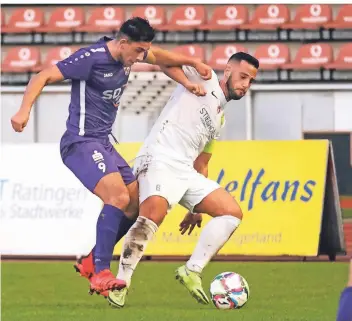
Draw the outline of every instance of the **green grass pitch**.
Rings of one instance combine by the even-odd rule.
[[[347,279],[348,263],[294,262],[255,262],[251,263],[229,262],[213,262],[205,269],[203,279],[204,287],[208,290],[210,281],[216,274],[226,271],[234,271],[243,275],[249,283],[251,296],[246,306],[239,310],[219,311],[211,304],[207,306],[199,305],[174,278],[174,270],[182,263],[150,262],[142,262],[136,271],[126,305],[123,309],[112,309],[102,297],[88,295],[88,282],[75,273],[70,262],[2,262],[2,321],[135,321],[139,320],[156,321],[206,321],[211,320],[254,321],[333,321],[336,317],[339,297]],[[113,266],[113,271],[116,271],[116,262]]]

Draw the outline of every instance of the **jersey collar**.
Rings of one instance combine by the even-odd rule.
[[[224,109],[227,102],[225,95],[223,92],[223,91],[220,86],[220,84],[216,91],[216,94],[218,98],[220,103],[220,107],[223,109]]]
[[[105,49],[106,53],[111,60],[115,63],[119,65],[121,65],[123,64],[119,61],[115,59],[114,58],[111,54],[111,53],[107,45],[107,42],[112,41],[113,39],[109,37],[105,36],[99,39],[99,43],[101,42],[103,45]]]

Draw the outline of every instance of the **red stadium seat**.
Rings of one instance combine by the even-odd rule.
[[[210,59],[208,60],[208,64],[215,70],[224,70],[229,58],[235,53],[240,51],[244,52],[248,52],[248,50],[241,45],[236,44],[234,45],[220,45],[216,46],[211,55]]]
[[[84,12],[82,8],[78,7],[59,7],[52,12],[47,25],[44,26],[37,29],[38,32],[47,32],[58,33],[71,32],[83,25],[84,21]]]
[[[205,52],[204,48],[199,45],[184,45],[176,47],[171,51],[182,54],[186,56],[190,56],[198,59],[202,61],[206,60],[205,59]]]
[[[302,5],[299,7],[297,7],[295,17],[292,23],[283,24],[282,28],[287,29],[318,29],[328,23],[332,20],[332,10],[330,5],[324,4],[321,5],[317,4],[310,5]]]
[[[338,53],[337,57],[333,63],[328,64],[323,67],[326,69],[337,69],[341,70],[346,69],[352,69],[352,43],[348,43],[341,46]]]
[[[57,64],[57,62],[62,60],[68,57],[76,51],[78,50],[78,48],[70,46],[63,46],[61,47],[56,47],[52,48],[48,51],[45,59],[42,64],[37,66],[34,70],[35,71],[39,71],[47,67],[53,66],[53,65]]]
[[[160,6],[155,6],[151,5],[149,6],[143,6],[137,7],[134,12],[133,10],[132,16],[135,17],[141,17],[147,19],[152,26],[156,29],[159,29],[166,26],[166,17],[165,8],[164,8]]]
[[[290,62],[290,52],[288,46],[284,44],[274,43],[276,44],[267,44],[259,46],[255,51],[254,55],[259,61],[260,65],[260,69],[264,70],[268,70],[281,68],[281,66]]]
[[[3,32],[3,29],[6,24],[4,11],[0,9],[1,13],[1,29],[2,29],[1,31]]]
[[[7,53],[2,64],[2,72],[11,72],[18,73],[25,72],[34,71],[36,67],[40,64],[40,52],[38,48],[32,47],[12,47]]]
[[[34,31],[39,27],[43,25],[44,21],[44,14],[42,10],[38,8],[21,8],[14,11],[9,20],[6,26],[2,28],[2,33],[26,33]]]
[[[295,58],[291,64],[286,64],[281,67],[284,69],[315,69],[320,68],[332,61],[332,47],[328,44],[323,43],[319,44],[307,44],[300,47],[297,53]]]
[[[331,22],[324,25],[324,28],[344,29],[352,29],[352,5],[350,4],[348,5],[342,5],[339,10],[338,14],[335,20]]]
[[[86,24],[76,28],[76,31],[91,32],[110,32],[119,29],[124,20],[124,9],[117,7],[100,7],[95,9],[91,12],[91,16],[88,19]]]
[[[280,27],[284,24],[290,21],[290,14],[289,10],[287,6],[282,4],[272,4],[268,5],[259,5],[256,9],[253,17],[249,23],[241,26],[240,29],[256,29],[260,30],[271,29],[276,29]]]
[[[163,30],[176,31],[183,31],[196,29],[202,27],[206,22],[206,11],[204,6],[200,5],[196,5],[192,6],[191,5],[187,6],[181,6],[175,9],[168,24],[162,28]]]
[[[215,8],[212,16],[210,20],[207,24],[199,28],[206,30],[230,30],[238,27],[248,21],[248,8],[243,5],[225,5]]]

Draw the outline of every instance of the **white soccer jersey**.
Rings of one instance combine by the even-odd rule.
[[[191,93],[181,85],[178,85],[157,120],[139,152],[137,157],[151,154],[154,160],[173,160],[187,163],[193,167],[193,162],[202,151],[208,142],[219,137],[220,130],[224,123],[222,119],[225,105],[227,101],[219,84],[218,78],[214,71],[212,73],[212,78],[206,81],[202,79],[193,67],[182,67],[188,79],[193,82],[203,85],[207,93],[205,97],[198,97]]]

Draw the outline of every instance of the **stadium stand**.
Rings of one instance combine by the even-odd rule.
[[[8,52],[2,64],[2,72],[8,72],[17,73],[30,72],[35,70],[40,64],[41,59],[40,58],[40,50],[35,47],[12,47]]]
[[[303,5],[298,7],[294,18],[292,23],[287,23],[282,26],[282,28],[287,29],[317,29],[321,27],[332,20],[332,10],[329,4],[324,4],[321,5],[317,4],[313,4],[311,5]]]
[[[42,27],[44,23],[44,13],[42,9],[36,8],[21,8],[14,11],[10,18],[8,23],[3,27],[2,25],[2,33],[17,33],[34,32],[38,30],[38,28]],[[3,10],[2,13],[2,24],[4,19],[3,16]]]
[[[338,5],[316,4],[294,6],[290,5],[267,4],[265,5],[228,5],[214,6],[192,5],[170,6],[166,5],[132,6],[125,5],[117,6],[36,6],[20,7],[3,6],[1,10],[2,56],[2,74],[7,74],[2,83],[11,78],[11,74],[38,72],[45,67],[53,64],[73,50],[91,43],[103,35],[114,35],[123,21],[132,16],[146,17],[158,31],[155,43],[174,51],[194,56],[208,63],[217,71],[221,71],[230,55],[240,50],[254,54],[261,62],[262,71],[279,72],[284,69],[288,74],[284,81],[290,81],[290,73],[294,70],[339,70],[346,74],[341,81],[352,80],[348,73],[351,69],[351,56],[352,5]],[[132,71],[160,71],[156,67],[141,63],[132,67]],[[336,79],[326,74],[326,80]]]
[[[137,7],[132,13],[132,17],[141,17],[146,18],[155,29],[159,29],[167,24],[165,8],[160,6],[143,6],[141,7]]]
[[[352,57],[352,43],[343,44],[336,48],[336,58],[334,61],[333,49],[331,45],[327,43],[309,44],[303,45],[298,47],[295,59],[291,62],[290,58],[292,55],[289,45],[280,43],[273,43],[258,45],[250,51],[240,43],[226,44],[215,45],[208,54],[205,47],[197,44],[193,45],[185,45],[177,46],[171,49],[172,51],[196,57],[203,61],[208,63],[213,69],[221,71],[231,55],[239,51],[250,52],[259,59],[262,69],[271,69],[280,68],[289,69],[293,68],[300,69],[312,68],[337,69],[351,69]],[[19,72],[17,66],[21,65],[26,66],[32,65],[32,57],[36,57],[35,70],[38,71],[47,66],[57,63],[58,60],[66,58],[70,54],[77,50],[80,46],[73,46],[46,47],[34,46],[25,46],[9,47],[8,50],[3,51],[3,72]],[[157,67],[141,63],[132,67],[132,71],[155,71]],[[28,62],[18,63],[19,60]],[[28,58],[27,52],[31,53]],[[47,48],[46,52],[42,49]],[[24,71],[28,69],[20,69]]]
[[[259,46],[256,50],[254,54],[259,61],[261,69],[268,70],[277,69],[288,63],[290,60],[290,52],[288,46],[284,44],[276,43],[278,44],[266,44]]]
[[[196,29],[201,27],[207,22],[206,15],[206,11],[204,6],[199,5],[195,6],[181,6],[175,9],[172,13],[171,18],[167,25],[164,25],[160,30],[177,31]]]
[[[347,4],[349,5],[342,5],[339,10],[335,20],[324,25],[325,28],[338,29],[352,29],[352,4]]]
[[[59,7],[52,12],[50,17],[48,23],[42,27],[40,27],[36,30],[39,32],[56,33],[61,33],[73,31],[77,30],[77,28],[83,25],[85,18],[85,14],[82,8],[78,7]]]
[[[214,49],[209,60],[207,61],[210,66],[215,70],[223,70],[223,69],[227,62],[230,57],[235,53],[239,51],[248,52],[246,48],[241,45],[219,45],[214,48]]]
[[[307,44],[300,47],[292,63],[289,63],[282,66],[282,68],[287,69],[314,69],[321,68],[332,61],[332,48],[329,44],[325,44],[321,43],[322,44]]]
[[[276,4],[269,5],[262,5],[258,6],[254,13],[254,15],[249,24],[245,24],[240,26],[241,29],[249,29],[253,30],[257,29],[260,30],[271,29],[271,30],[279,28],[290,20],[290,13],[288,8],[286,5]]]
[[[352,42],[348,44],[342,45],[339,49],[338,55],[337,56],[333,63],[328,64],[324,66],[327,69],[339,69],[341,70],[352,69]]]
[[[45,60],[41,60],[44,62],[41,64],[36,66],[33,70],[37,72],[47,67],[57,64],[58,61],[65,59],[75,52],[78,48],[71,47],[65,46],[61,46],[63,47],[55,47],[50,49],[47,53]]]
[[[184,46],[179,46],[174,48],[172,51],[178,53],[185,55],[190,56],[197,58],[202,61],[205,61],[205,51],[203,47],[199,45],[182,45]]]
[[[243,5],[231,5],[233,6],[223,5],[225,6],[220,6],[215,9],[210,20],[202,26],[198,27],[199,29],[208,30],[229,30],[240,26],[248,21],[248,8]]]
[[[75,29],[78,31],[89,32],[111,32],[119,28],[122,23],[125,19],[124,9],[117,7],[100,7],[94,9],[91,13],[90,17],[88,18],[87,23]]]

